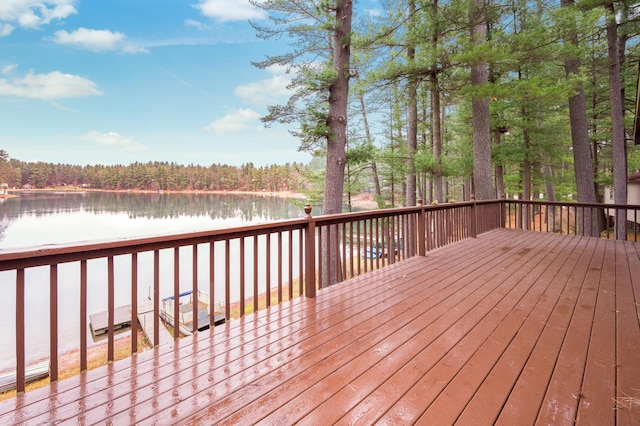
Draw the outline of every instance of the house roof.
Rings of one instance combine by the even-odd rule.
[[[637,172],[628,176],[628,182],[636,183],[640,183],[640,172]]]

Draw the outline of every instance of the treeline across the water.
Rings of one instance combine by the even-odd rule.
[[[265,167],[255,167],[251,162],[238,167],[229,165],[215,164],[210,166],[190,165],[185,166],[170,162],[153,162],[111,166],[97,165],[79,165],[26,162],[10,159],[0,171],[0,183],[6,183],[10,187],[21,188],[27,186],[42,188],[68,185],[95,189],[118,190],[211,190],[234,191],[298,191],[303,190],[305,166],[299,163],[288,163],[284,165],[272,165]]]

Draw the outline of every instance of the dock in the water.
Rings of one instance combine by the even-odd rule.
[[[139,323],[150,343],[154,343],[154,325],[153,304],[151,300],[146,299],[138,304],[138,313],[137,318]],[[94,337],[98,337],[108,332],[108,312],[106,311],[90,315],[90,327]],[[131,327],[131,309],[130,305],[115,308],[114,313],[114,330],[118,330],[127,327]],[[161,321],[159,329],[159,339],[160,345],[172,342],[173,338],[165,327]]]
[[[108,311],[104,311],[89,315],[90,323],[90,327],[94,337],[99,336],[108,332]],[[114,315],[114,331],[122,328],[131,326],[131,312],[130,305],[115,308]]]
[[[151,345],[153,345],[155,335],[154,332],[154,321],[153,304],[151,300],[148,299],[138,304],[138,321]],[[159,345],[170,343],[174,340],[173,338],[162,322],[160,322],[159,331]]]

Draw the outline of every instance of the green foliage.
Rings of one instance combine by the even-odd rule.
[[[364,143],[353,147],[349,147],[346,153],[347,163],[353,165],[360,165],[368,163],[372,161],[374,157],[376,150],[372,144]]]
[[[310,204],[321,204],[323,198],[325,173],[323,164],[326,159],[319,155],[314,157],[314,158],[304,172],[303,177],[306,183],[305,187],[301,191],[305,196]]]
[[[193,165],[186,166],[173,163],[162,162],[134,163],[127,166],[118,165],[114,166],[92,165],[84,166],[46,163],[42,162],[32,163],[12,159],[6,164],[9,168],[8,176],[15,176],[8,182],[11,187],[21,187],[27,184],[40,188],[68,185],[72,186],[114,190],[185,191],[211,190],[222,191],[268,191],[272,192],[287,191],[298,192],[305,189],[306,166],[298,163],[289,163],[257,168],[251,163],[237,167],[228,165],[214,164],[208,167]]]

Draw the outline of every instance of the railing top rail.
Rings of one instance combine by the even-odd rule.
[[[216,229],[204,231],[127,239],[91,241],[76,243],[30,247],[0,250],[0,271],[14,269],[46,265],[54,263],[61,263],[134,253],[143,252],[231,239],[304,228],[309,220],[301,218],[263,224],[249,225],[240,227]]]
[[[500,203],[504,200],[484,200],[482,201],[470,201],[449,203],[422,205],[373,210],[325,215],[314,217],[317,225],[329,225],[343,222],[393,216],[407,214],[416,213],[422,210],[428,211],[431,210],[442,210],[455,209],[463,207],[484,204],[493,204]]]

